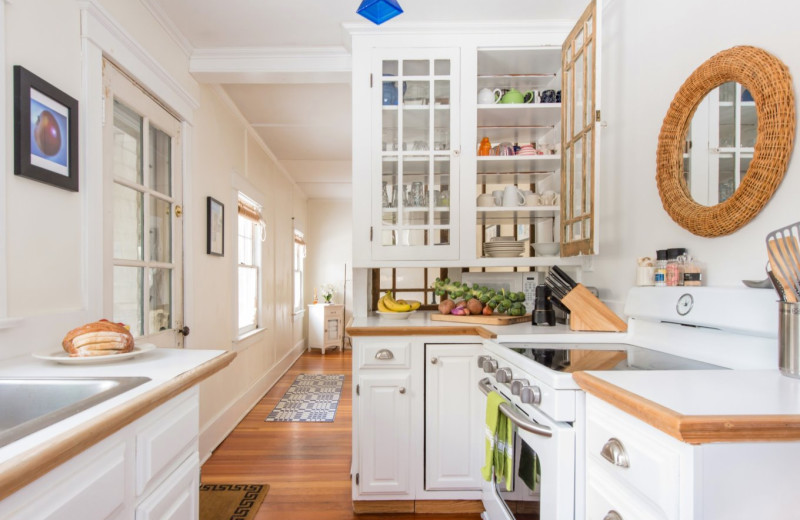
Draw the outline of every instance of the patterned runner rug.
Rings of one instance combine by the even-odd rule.
[[[269,489],[269,485],[253,484],[200,484],[200,520],[253,520]]]
[[[345,376],[344,374],[301,374],[295,380],[279,402],[264,421],[270,422],[333,422],[335,417]]]

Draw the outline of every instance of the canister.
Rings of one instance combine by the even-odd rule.
[[[779,367],[783,375],[795,378],[800,378],[800,303],[783,302],[779,302],[779,330],[778,334],[779,350]]]

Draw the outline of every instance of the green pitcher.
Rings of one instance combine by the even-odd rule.
[[[524,98],[523,94],[514,88],[511,88],[508,92],[504,94],[499,103],[508,104],[514,104],[518,103],[520,104],[524,102]]]

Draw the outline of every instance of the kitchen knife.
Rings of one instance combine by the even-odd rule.
[[[552,266],[552,270],[558,277],[560,279],[570,286],[570,288],[574,288],[578,285],[572,278],[559,267],[554,265]]]

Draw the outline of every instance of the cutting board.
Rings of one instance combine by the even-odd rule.
[[[531,323],[531,314],[526,314],[522,316],[494,315],[474,315],[462,316],[434,313],[429,315],[432,321],[439,321],[488,325],[507,325],[526,322]]]

